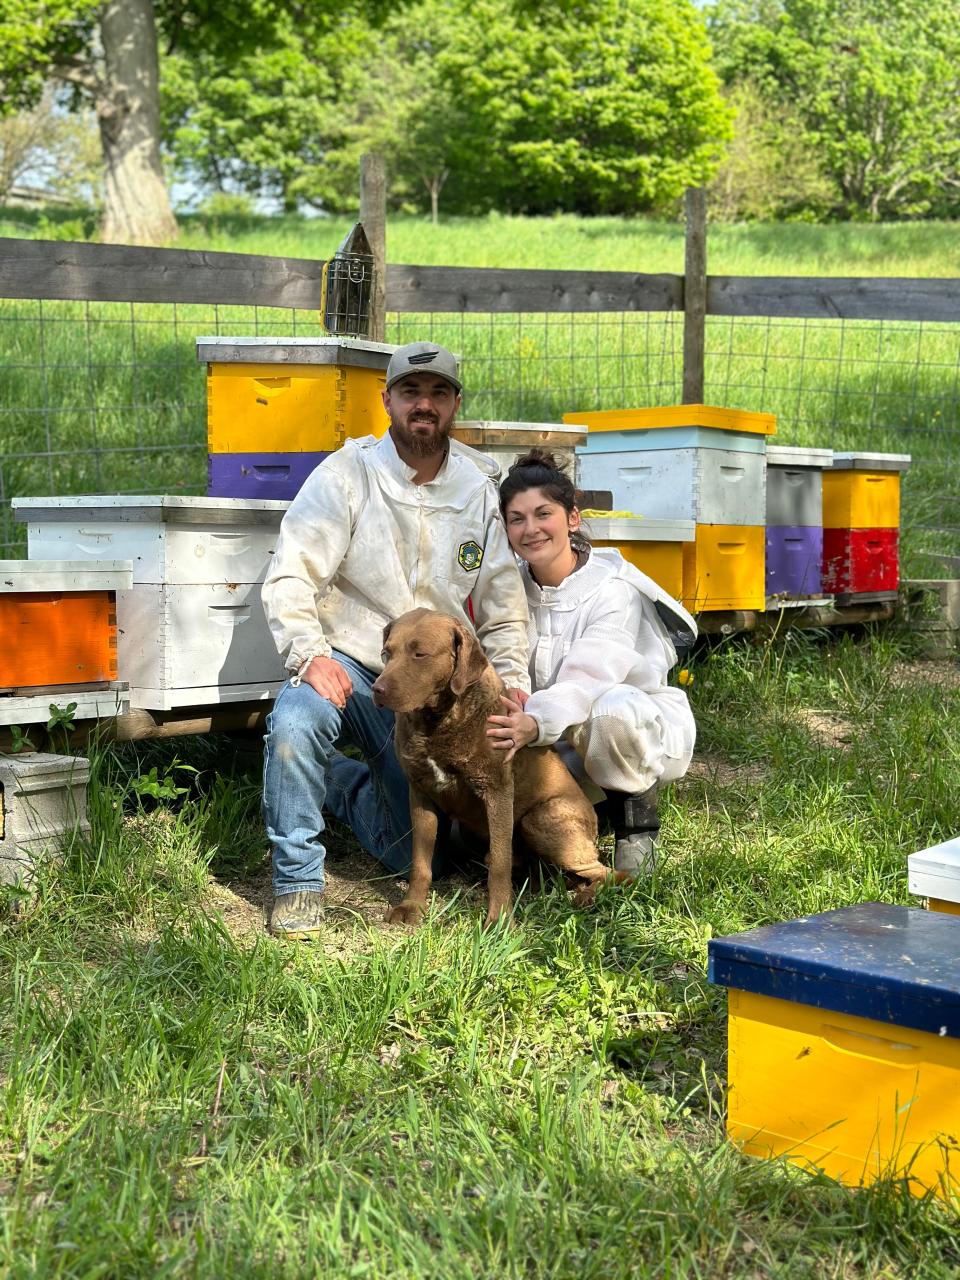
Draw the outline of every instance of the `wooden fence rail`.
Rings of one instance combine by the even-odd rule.
[[[311,310],[319,308],[321,261],[245,254],[0,238],[0,298],[259,306]],[[506,313],[585,312],[683,312],[684,276],[619,272],[388,265],[386,272],[386,309],[391,312]],[[707,276],[706,315],[960,323],[960,279]]]

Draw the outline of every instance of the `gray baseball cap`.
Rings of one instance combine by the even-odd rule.
[[[392,384],[408,374],[428,373],[440,376],[453,385],[459,394],[462,390],[462,385],[455,356],[447,349],[434,343],[421,341],[398,348],[391,357],[386,370],[386,388],[390,388]]]

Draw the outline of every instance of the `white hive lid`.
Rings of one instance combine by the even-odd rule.
[[[933,897],[960,903],[960,836],[914,854],[908,856],[908,880],[910,892],[922,896]]]
[[[584,529],[591,541],[631,542],[636,541],[691,542],[695,540],[696,526],[693,520],[619,516],[611,517],[588,516],[584,516]]]
[[[831,470],[906,471],[911,463],[911,455],[888,453],[853,451],[855,452],[834,452]]]
[[[392,354],[397,349],[395,345],[341,337],[258,336],[254,337],[203,336],[195,338],[197,358],[202,363],[211,363],[347,365],[385,370]]]
[[[290,504],[288,500],[274,500],[155,494],[151,495],[75,495],[52,497],[20,497],[10,500],[15,519],[20,522],[46,522],[63,523],[80,519],[137,523],[228,524],[279,523]]]
[[[766,452],[768,466],[823,468],[831,466],[834,455],[831,449],[794,446],[780,446],[768,445]]]

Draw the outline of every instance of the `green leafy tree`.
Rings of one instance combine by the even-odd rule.
[[[710,28],[722,77],[730,84],[749,80],[758,86],[772,114],[793,114],[801,123],[825,173],[840,193],[832,211],[840,215],[871,218],[915,216],[957,207],[960,197],[960,0],[719,0],[710,11]]]
[[[300,200],[330,209],[354,207],[360,154],[380,150],[389,160],[391,201],[402,207],[427,202],[436,220],[441,202],[455,212],[570,210],[589,213],[632,212],[669,205],[687,185],[702,183],[715,171],[730,133],[731,111],[722,100],[701,18],[689,0],[581,0],[577,3],[530,4],[520,0],[418,0],[373,32],[357,13],[344,10],[327,40],[307,42],[293,22],[284,34],[282,58],[248,57],[217,78],[209,64],[186,59],[163,73],[174,152],[215,185],[275,191],[290,205]]]
[[[335,0],[306,0],[293,10],[281,0],[0,0],[0,110],[9,112],[34,105],[47,79],[70,86],[76,106],[90,105],[96,112],[105,162],[103,239],[162,244],[178,232],[166,188],[160,147],[159,54],[207,59],[228,76],[239,57],[254,49],[269,50],[277,43],[277,29],[293,11],[305,42],[324,30],[338,7]],[[370,0],[369,13],[376,17],[381,0]]]
[[[796,112],[786,104],[771,112],[769,102],[750,80],[734,84],[725,96],[736,112],[734,135],[724,159],[707,188],[711,218],[720,221],[751,220],[763,221],[818,220],[836,205],[839,193],[830,178],[823,172],[819,156]]]

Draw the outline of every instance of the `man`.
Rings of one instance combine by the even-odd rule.
[[[300,938],[319,933],[323,919],[323,807],[350,826],[365,849],[397,874],[408,871],[412,854],[407,783],[393,753],[393,713],[374,707],[370,688],[381,669],[381,634],[387,622],[418,606],[429,607],[473,621],[485,653],[509,688],[528,694],[526,607],[523,585],[501,521],[496,486],[448,437],[462,398],[456,358],[437,344],[421,342],[398,348],[388,364],[383,402],[391,424],[385,437],[349,440],[314,471],[286,513],[263,591],[264,606],[278,648],[292,677],[280,692],[267,723],[263,809],[272,849],[274,901],[269,927],[275,935]],[[347,758],[339,747],[357,747],[364,759]]]

